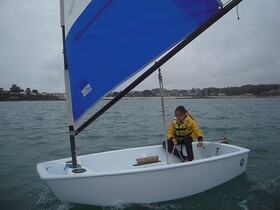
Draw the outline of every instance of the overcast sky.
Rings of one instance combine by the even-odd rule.
[[[247,84],[263,84],[280,83],[280,0],[243,0],[239,6],[240,21],[237,20],[236,8],[220,20],[162,67],[164,87],[168,89],[184,89],[214,87],[241,86]],[[63,65],[61,33],[59,12],[59,0],[0,0],[0,87],[7,90],[15,83],[23,89],[29,88],[36,89],[40,92],[64,92]],[[158,88],[157,72],[146,80],[135,89],[139,90]],[[121,90],[122,86],[117,90]]]

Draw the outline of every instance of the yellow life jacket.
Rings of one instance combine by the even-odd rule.
[[[185,119],[180,122],[179,122],[175,119],[177,118],[173,119],[174,135],[174,137],[179,141],[181,141],[186,135],[190,135],[192,134],[192,130],[188,130],[186,126],[188,118],[189,117],[185,117]]]

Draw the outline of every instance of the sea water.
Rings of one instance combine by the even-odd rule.
[[[173,117],[176,106],[184,105],[196,120],[204,135],[205,141],[217,141],[227,136],[229,143],[250,149],[247,171],[233,180],[207,191],[193,196],[176,200],[149,204],[122,204],[118,206],[102,207],[66,203],[59,201],[39,177],[36,170],[36,163],[68,157],[70,156],[69,139],[67,128],[67,115],[65,101],[0,102],[0,206],[0,210],[27,209],[51,210],[56,209],[64,210],[103,209],[195,209],[240,209],[244,210],[267,209],[280,209],[280,98],[232,98],[230,99],[165,99],[164,109],[167,127]],[[136,99],[122,100],[105,113],[77,137],[77,155],[134,147],[161,144],[165,137],[165,129],[163,125],[160,99],[152,98],[150,99]],[[87,115],[89,116],[100,107],[109,101],[103,100]],[[207,179],[206,173],[203,179]],[[171,176],[169,181],[173,181]],[[185,180],[175,180],[183,182]]]

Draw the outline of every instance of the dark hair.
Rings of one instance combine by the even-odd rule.
[[[182,113],[186,113],[187,111],[184,106],[179,106],[175,109],[175,113],[178,112]]]

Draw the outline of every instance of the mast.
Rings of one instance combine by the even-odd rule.
[[[141,75],[133,82],[128,86],[114,98],[98,111],[90,118],[75,131],[75,135],[77,135],[93,122],[111,107],[128,93],[138,85],[155,71],[158,69],[181,50],[212,25],[231,10],[233,8],[239,4],[242,0],[232,0],[227,4],[223,7],[221,8],[219,12],[207,21],[196,30],[183,40],[152,66],[145,72]]]
[[[60,8],[61,24],[62,32],[63,46],[64,66],[64,76],[65,84],[66,98],[67,110],[68,120],[68,124],[70,139],[71,154],[72,160],[72,167],[75,168],[77,167],[76,149],[75,142],[74,121],[72,111],[71,95],[70,90],[70,86],[68,68],[67,56],[66,45],[66,40],[65,27],[64,4],[64,0],[60,0]]]

